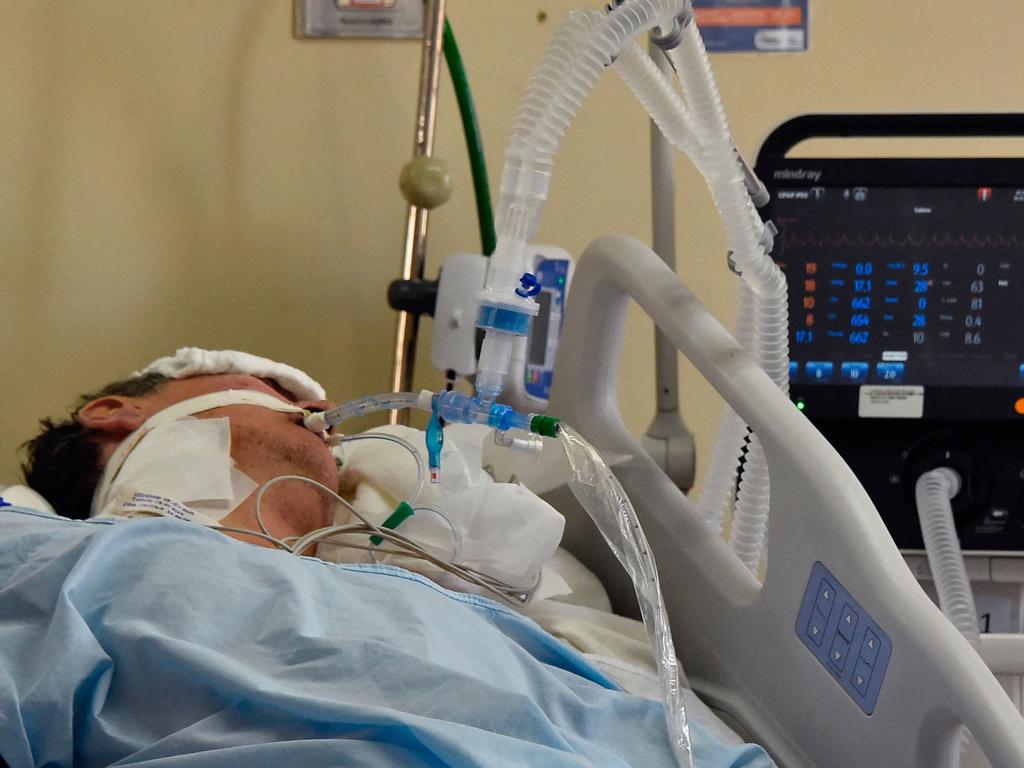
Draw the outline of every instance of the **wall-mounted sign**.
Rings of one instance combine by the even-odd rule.
[[[708,52],[783,52],[806,51],[808,47],[808,7],[810,0],[694,0],[693,5],[697,22]]]

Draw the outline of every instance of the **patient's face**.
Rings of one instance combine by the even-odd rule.
[[[257,406],[231,405],[195,414],[199,418],[229,417],[231,426],[231,454],[237,467],[259,484],[281,475],[292,474],[308,477],[335,490],[339,486],[338,470],[333,456],[322,438],[304,427],[301,414],[281,413]],[[300,535],[332,523],[332,504],[325,495],[307,484],[294,481],[285,481],[274,485],[264,494],[261,506],[264,521],[272,535],[279,537]],[[333,404],[326,402],[297,401],[269,381],[242,374],[223,374],[199,376],[168,382],[153,394],[134,399],[147,417],[175,403],[201,395],[229,389],[249,389],[268,393],[286,402],[292,402],[304,408],[328,408]],[[222,521],[222,525],[258,530],[255,514],[255,493]],[[105,447],[102,453],[104,463],[114,449]],[[253,537],[238,537],[253,543],[261,543]]]

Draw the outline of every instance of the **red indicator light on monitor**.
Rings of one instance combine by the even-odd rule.
[[[977,197],[980,202],[987,202],[991,200],[992,194],[992,188],[988,187],[979,187],[977,190]]]
[[[1024,415],[1024,398],[1020,398],[1016,400],[1014,405],[1014,409],[1019,415]]]

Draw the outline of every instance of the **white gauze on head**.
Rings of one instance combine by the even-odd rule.
[[[133,517],[143,515],[169,516],[209,525],[221,520],[239,505],[257,488],[257,484],[235,466],[231,456],[230,422],[228,418],[196,419],[191,415],[227,405],[254,405],[278,411],[303,413],[302,409],[266,393],[248,390],[226,390],[183,400],[153,415],[137,430],[126,437],[108,461],[93,500],[90,517]]]
[[[247,374],[255,377],[271,379],[298,399],[309,400],[322,400],[326,398],[324,388],[303,371],[288,365],[237,350],[206,350],[196,347],[182,347],[174,355],[161,358],[134,373],[133,377],[156,373],[177,379],[194,376],[233,373]]]

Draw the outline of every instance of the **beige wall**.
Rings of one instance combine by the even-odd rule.
[[[319,378],[337,400],[388,388],[394,317],[384,304],[384,287],[397,273],[405,210],[395,180],[410,151],[419,53],[416,42],[311,42],[292,39],[289,0],[0,0],[0,482],[15,477],[15,446],[33,431],[34,418],[59,414],[75,394],[94,388],[182,345],[243,349],[291,362]],[[1020,110],[1024,67],[1018,48],[1024,5],[1017,0],[994,0],[969,6],[913,0],[811,0],[811,50],[808,54],[716,56],[714,62],[737,141],[750,157],[770,128],[792,115],[811,111]],[[608,75],[580,114],[562,149],[539,238],[577,252],[596,235],[614,230],[647,238],[649,223],[646,120],[620,82]],[[470,74],[495,183],[505,135],[530,70],[556,25],[581,0],[449,0],[449,11]],[[723,244],[702,187],[681,161],[680,274],[728,322],[732,312],[732,289],[724,265]],[[451,162],[457,192],[431,221],[429,274],[447,252],[478,248],[468,168],[452,92],[444,77],[436,152]],[[652,338],[647,322],[632,319],[622,406],[631,429],[642,432],[653,410]],[[720,407],[709,392],[683,372],[687,411],[705,458]],[[421,353],[419,384],[432,387],[438,380]]]

